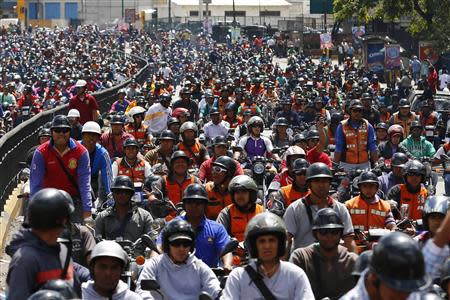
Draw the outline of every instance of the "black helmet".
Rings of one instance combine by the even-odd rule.
[[[130,138],[126,139],[123,143],[123,148],[130,147],[135,147],[139,148],[139,143],[133,138]]]
[[[296,133],[298,134],[295,134],[293,140],[294,144],[301,143],[299,142],[306,141],[306,136],[305,138],[304,134],[300,133]]]
[[[234,160],[228,156],[224,155],[219,157],[214,161],[212,165],[214,166],[218,166],[226,170],[227,170],[227,176],[228,178],[232,178],[234,175],[236,171],[236,164]]]
[[[275,123],[276,126],[289,126],[288,120],[286,118],[282,117],[281,117],[277,119]]]
[[[351,275],[359,277],[369,266],[372,258],[373,252],[372,250],[369,250],[362,252],[357,259],[354,265]]]
[[[428,230],[428,216],[431,214],[435,213],[443,215],[445,217],[449,208],[449,205],[450,197],[442,196],[436,196],[432,195],[434,196],[428,196],[425,202],[422,212],[422,220],[425,228]]]
[[[172,164],[174,160],[179,158],[183,158],[187,160],[188,164],[190,163],[190,158],[185,152],[181,150],[178,150],[173,152],[170,160],[170,164]]]
[[[171,140],[175,141],[176,139],[175,134],[170,130],[164,130],[164,132],[163,130],[158,138],[158,140]]]
[[[214,137],[212,142],[212,146],[221,145],[228,147],[228,141],[226,137],[221,135],[217,135],[219,136]]]
[[[225,111],[232,111],[236,112],[238,108],[236,104],[237,103],[232,102],[228,102],[225,106]]]
[[[410,106],[410,104],[407,99],[403,98],[399,100],[399,108],[407,107],[408,109]]]
[[[39,138],[45,136],[51,136],[51,133],[50,129],[47,128],[43,128],[39,130],[38,136]]]
[[[419,122],[421,121],[412,121],[410,125],[410,131],[414,128],[418,128],[423,129],[423,127],[421,123]]]
[[[29,300],[63,300],[70,299],[72,298],[67,298],[63,296],[60,292],[52,290],[45,289],[41,289],[31,295],[28,299]]]
[[[405,181],[408,174],[420,174],[422,177],[422,181],[424,181],[425,180],[426,172],[425,166],[419,161],[417,160],[410,160],[412,161],[408,161],[405,166],[404,173]]]
[[[306,136],[306,140],[314,139],[318,139],[320,138],[319,133],[319,131],[315,129],[312,129],[308,131]]]
[[[341,122],[344,118],[342,113],[338,112],[336,112],[332,114],[331,117],[330,123],[333,124],[337,124]]]
[[[310,165],[307,170],[306,174],[306,178],[307,182],[313,179],[320,178],[328,178],[331,180],[333,177],[331,171],[326,164],[318,162]]]
[[[117,190],[127,190],[131,192],[132,193],[134,193],[134,186],[133,182],[130,177],[124,175],[120,175],[115,178],[111,188],[112,191]]]
[[[201,200],[205,202],[206,203],[209,201],[207,192],[204,186],[200,184],[196,183],[191,183],[193,184],[188,185],[184,191],[183,195],[183,199],[182,199],[184,203],[189,200]]]
[[[292,171],[295,173],[303,171],[306,171],[310,165],[306,159],[302,158],[298,158],[293,162],[292,167]]]
[[[55,280],[51,280],[46,282],[40,289],[56,291],[60,293],[65,299],[73,299],[77,298],[77,296],[74,290],[71,285],[66,281],[61,279],[57,279]]]
[[[228,189],[232,197],[232,198],[234,202],[234,193],[239,190],[246,190],[250,191],[251,196],[250,197],[252,202],[256,202],[257,198],[257,193],[258,189],[256,184],[252,178],[247,175],[238,175],[231,180],[229,184]]]
[[[374,249],[372,259],[370,265],[370,269],[378,278],[382,283],[395,290],[405,292],[414,292],[425,288],[429,286],[431,282],[431,278],[425,273],[425,265],[422,253],[417,243],[407,235],[399,232],[394,232],[382,237]]]
[[[269,212],[265,212],[257,215],[252,218],[248,224],[245,231],[245,248],[249,251],[251,258],[257,258],[258,254],[256,246],[256,240],[259,236],[264,235],[273,235],[277,236],[278,240],[278,258],[284,255],[286,248],[287,230],[283,220],[275,214]]]
[[[382,122],[381,122],[377,124],[375,128],[376,129],[383,129],[387,131],[389,127],[386,123]]]
[[[336,228],[339,229],[343,229],[344,227],[342,220],[336,212],[336,211],[331,208],[323,208],[318,211],[314,219],[312,226],[312,230],[323,229],[332,229]]]
[[[357,108],[362,109],[363,107],[363,106],[360,100],[355,99],[350,102],[349,110],[351,111],[353,109]]]
[[[42,229],[48,229],[60,227],[63,227],[63,219],[69,219],[70,215],[74,210],[74,206],[72,198],[67,192],[53,188],[43,188],[31,197],[28,208],[28,217],[31,228]]]
[[[180,120],[179,122],[178,118],[174,117],[172,117],[168,119],[167,125],[168,127],[173,124],[180,124]]]
[[[441,275],[440,280],[441,280],[440,284],[443,289],[446,290],[447,288],[447,283],[450,278],[450,258],[447,258],[441,270]]]
[[[153,174],[145,178],[144,184],[144,188],[149,191],[153,191],[153,187],[155,183],[160,182],[162,179],[162,177],[158,175]]]
[[[376,183],[379,188],[379,184],[380,185],[378,178],[375,173],[374,173],[371,171],[364,171],[366,172],[362,172],[359,177],[357,183],[358,187],[363,183]]]
[[[62,115],[56,115],[53,119],[51,125],[51,129],[58,128],[71,128],[71,126],[67,117],[68,116]]]
[[[372,98],[370,94],[368,93],[363,93],[361,97],[362,100],[372,100]]]
[[[401,152],[397,152],[392,156],[391,161],[391,165],[394,167],[401,167],[403,168],[408,161],[409,160],[406,154],[405,154]]]
[[[182,124],[180,128],[180,134],[183,135],[183,133],[187,130],[193,130],[197,136],[198,131],[198,127],[197,126],[194,122],[188,121]]]
[[[175,240],[179,239],[190,240],[191,242],[191,251],[193,251],[195,247],[195,233],[192,228],[191,224],[184,220],[180,219],[175,219],[166,224],[166,225],[162,231],[162,243],[163,251],[167,253],[169,252],[169,243]]]
[[[117,124],[122,125],[124,124],[124,120],[122,116],[120,115],[113,115],[111,119],[110,124]]]

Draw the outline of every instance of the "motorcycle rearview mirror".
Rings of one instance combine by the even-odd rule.
[[[222,257],[227,254],[234,251],[238,248],[239,244],[239,242],[237,239],[233,238],[232,237],[226,245],[225,245],[220,254],[220,257]]]
[[[151,279],[144,279],[140,281],[141,288],[142,290],[151,291],[155,291],[160,289],[160,287],[159,283],[155,280]]]
[[[151,239],[149,235],[145,234],[141,236],[141,240],[145,246],[158,253],[158,254],[160,253],[153,240]]]
[[[202,292],[199,296],[199,298],[197,299],[202,300],[213,300],[213,299],[210,294],[209,294],[206,292]]]

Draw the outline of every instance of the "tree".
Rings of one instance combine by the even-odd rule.
[[[450,0],[334,0],[334,12],[336,20],[345,20],[356,17],[360,21],[366,23],[372,20],[379,19],[383,19],[387,21],[399,21],[401,17],[408,17],[411,21],[408,29],[414,37],[426,40],[430,40],[434,41],[437,49],[443,52],[450,50]]]

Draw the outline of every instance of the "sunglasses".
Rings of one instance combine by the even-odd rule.
[[[178,240],[176,240],[170,243],[170,245],[176,248],[182,247],[185,248],[190,248],[192,244],[192,242],[188,240],[180,239]]]
[[[212,172],[217,173],[226,172],[227,170],[222,168],[218,166],[213,166],[212,168]]]
[[[333,235],[337,235],[341,233],[342,229],[336,228],[323,228],[325,229],[320,229],[317,231],[321,234],[319,235],[326,235],[330,234]]]
[[[70,132],[70,128],[55,128],[54,127],[53,132],[58,133],[66,133]]]

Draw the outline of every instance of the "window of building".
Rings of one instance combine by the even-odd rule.
[[[67,20],[74,19],[78,19],[78,3],[74,2],[67,2],[69,3],[65,3],[65,19]]]
[[[238,17],[245,17],[246,15],[246,11],[235,11],[235,16]],[[233,11],[225,11],[225,17],[233,17]]]
[[[191,17],[194,17],[197,16],[197,18],[199,14],[197,13],[199,13],[198,10],[196,11],[190,11],[189,14]],[[206,11],[203,11],[203,16],[206,16]],[[208,14],[210,16],[211,16],[211,12],[209,9]]]
[[[59,19],[61,18],[60,11],[60,3],[45,3],[45,19]]]
[[[280,11],[270,11],[264,10],[266,11],[260,11],[260,16],[265,17],[280,17]]]

